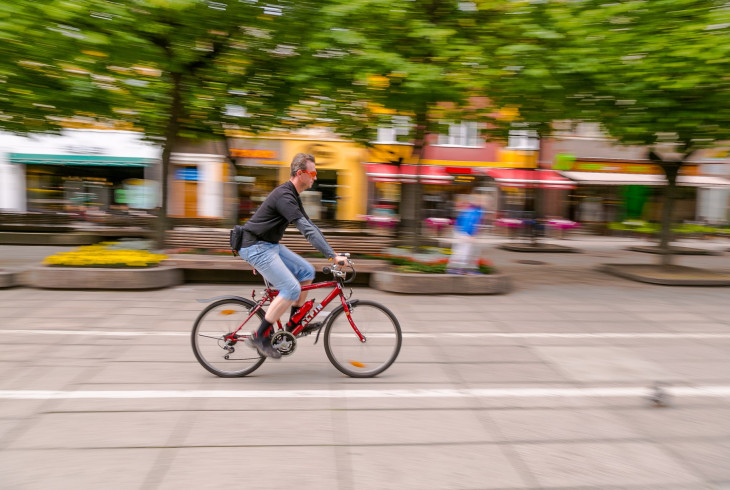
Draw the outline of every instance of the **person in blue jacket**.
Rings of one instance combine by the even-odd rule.
[[[478,266],[477,257],[475,253],[475,238],[479,231],[483,214],[483,210],[477,203],[475,197],[472,196],[467,204],[461,211],[457,217],[454,227],[454,243],[452,247],[452,253],[447,266],[447,273],[454,274],[458,274],[473,273],[478,271]]]

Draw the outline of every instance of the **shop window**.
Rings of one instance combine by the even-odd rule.
[[[409,135],[411,127],[410,118],[406,116],[392,116],[390,125],[385,125],[377,127],[377,137],[375,143],[379,143],[383,144],[390,143],[406,142]]]
[[[450,146],[475,147],[479,147],[483,145],[483,141],[480,137],[479,132],[479,126],[477,122],[473,121],[463,121],[459,123],[447,123],[449,127],[448,134],[438,134],[437,145]]]
[[[599,138],[607,136],[602,130],[600,123],[588,122],[580,122],[576,127],[575,132],[576,136],[588,138]]]
[[[537,132],[534,130],[509,130],[509,137],[507,149],[512,150],[539,150],[539,138]]]

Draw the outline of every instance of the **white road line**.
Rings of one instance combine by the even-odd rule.
[[[323,399],[346,398],[537,398],[634,397],[641,397],[651,395],[650,387],[605,387],[603,388],[519,388],[475,389],[403,389],[355,390],[193,390],[145,390],[73,391],[51,390],[0,390],[0,399],[14,400],[115,399],[213,398],[240,398],[257,399],[280,398],[318,398]],[[675,397],[730,397],[730,385],[708,385],[702,386],[663,387],[668,394]]]
[[[717,339],[730,339],[730,333],[709,333],[696,332],[692,333],[680,332],[643,332],[639,333],[623,332],[618,333],[612,332],[577,333],[519,332],[504,333],[500,332],[454,332],[428,333],[408,332],[402,335],[407,338],[538,338],[585,339]],[[189,336],[191,332],[139,331],[110,331],[92,330],[12,329],[6,330],[0,329],[0,334],[17,335],[29,335],[33,334],[54,335],[105,336]]]
[[[0,330],[0,334],[17,334],[26,335],[31,334],[54,335],[109,336],[190,336],[190,332],[139,331],[111,331],[89,330],[56,330],[48,329],[44,330],[38,329],[24,329],[22,330]]]

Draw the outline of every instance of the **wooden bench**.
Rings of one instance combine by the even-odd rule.
[[[0,225],[22,225],[26,226],[33,225],[62,226],[71,224],[77,217],[67,214],[35,213],[0,213]]]
[[[173,266],[181,269],[200,270],[227,270],[252,271],[252,266],[246,262],[237,257],[232,256],[217,256],[193,254],[173,254],[163,261],[163,265]],[[387,262],[383,260],[371,259],[353,259],[354,265],[358,273],[369,273],[387,266]],[[319,271],[326,266],[331,266],[330,262],[324,259],[310,258],[308,261]]]
[[[178,228],[167,232],[165,243],[167,249],[181,249],[229,250],[229,229],[222,229]],[[374,234],[359,233],[325,232],[325,237],[336,252],[345,252],[353,254],[376,254],[381,253],[387,248],[393,246],[393,238]],[[296,230],[288,230],[281,242],[294,252],[299,254],[318,253],[304,237]]]

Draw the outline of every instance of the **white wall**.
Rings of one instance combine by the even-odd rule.
[[[730,190],[724,189],[698,189],[697,208],[697,214],[696,219],[708,222],[710,224],[726,224],[730,218]]]
[[[730,219],[730,189],[724,188],[703,188],[698,189],[696,219],[706,221],[710,224],[726,224]],[[730,180],[730,163],[705,163],[701,165],[702,174],[721,177]]]
[[[0,153],[0,211],[5,212],[18,212],[22,213],[27,211],[26,187],[25,176],[25,169],[23,165],[9,163],[6,153]]]

